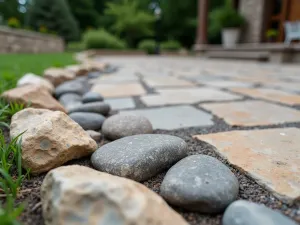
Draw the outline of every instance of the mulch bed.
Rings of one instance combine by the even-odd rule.
[[[197,128],[181,129],[172,131],[156,130],[155,133],[162,134],[168,134],[178,136],[184,139],[188,143],[190,155],[197,154],[203,154],[212,156],[217,158],[228,166],[238,179],[240,184],[239,194],[238,198],[264,204],[273,209],[279,210],[284,214],[295,220],[300,224],[300,203],[288,205],[280,201],[273,195],[259,185],[252,179],[236,169],[231,167],[225,160],[221,158],[214,152],[213,147],[206,143],[192,138],[191,136],[197,134],[204,134],[230,130],[245,129],[237,127],[233,128],[229,126],[222,120],[214,118],[215,125],[213,127],[205,128]],[[42,174],[25,180],[20,191],[20,195],[16,202],[26,202],[26,207],[21,217],[21,222],[25,225],[44,225],[42,214],[40,194],[39,189],[46,174]],[[222,214],[212,215],[208,215],[197,213],[189,212],[180,208],[174,207],[174,209],[178,212],[192,225],[221,225]],[[166,171],[142,183],[157,193],[159,193],[160,186]],[[89,157],[78,160],[74,160],[66,164],[77,164],[91,167]],[[266,127],[264,128],[279,127],[300,127],[300,123]],[[6,128],[4,131],[5,136],[8,141],[8,131]],[[257,127],[247,128],[248,129],[254,129]]]

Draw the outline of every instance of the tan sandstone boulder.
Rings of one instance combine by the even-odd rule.
[[[41,187],[41,195],[43,214],[46,225],[72,225],[76,224],[97,225],[101,224],[106,225],[179,225],[189,225],[181,216],[168,206],[166,202],[158,195],[141,184],[128,179],[119,177],[96,171],[87,167],[74,165],[57,168],[49,172],[46,176]]]
[[[106,63],[100,62],[93,60],[89,60],[85,62],[82,65],[82,67],[86,68],[87,70],[91,72],[100,71],[100,72],[105,70],[105,68],[109,65]]]
[[[47,89],[50,93],[53,93],[54,91],[54,87],[52,83],[48,80],[40,76],[36,75],[32,73],[28,73],[26,74],[18,80],[17,85],[18,87],[21,86],[33,84],[42,86]]]
[[[66,66],[65,69],[71,72],[76,74],[76,76],[83,76],[87,75],[89,71],[88,70],[87,68],[82,65],[68,65],[70,66]]]
[[[44,71],[44,78],[48,79],[55,87],[63,83],[63,82],[75,79],[76,75],[75,73],[65,69],[59,68],[48,68],[48,69]]]
[[[28,108],[16,113],[12,118],[10,129],[10,134],[11,138],[15,137],[25,131],[25,132],[22,136],[22,162],[24,168],[30,168],[32,173],[37,174],[48,171],[61,165],[70,160],[79,158],[90,155],[96,150],[97,146],[96,142],[75,122],[70,117],[64,113],[59,111],[52,111],[44,109],[38,109]]]
[[[17,102],[26,105],[28,105],[33,108],[41,108],[45,109],[56,110],[64,112],[66,112],[63,106],[49,93],[47,89],[42,86],[38,85],[27,85],[19,87],[12,89],[11,89],[3,93],[1,96],[2,97],[9,102]]]

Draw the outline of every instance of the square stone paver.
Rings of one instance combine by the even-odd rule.
[[[268,84],[270,83],[265,83],[265,86],[269,86],[282,89],[282,90],[286,90],[294,92],[300,92],[300,82],[277,82],[279,83]]]
[[[147,106],[158,106],[172,104],[191,104],[203,101],[218,101],[235,100],[243,98],[237,95],[218,90],[211,88],[206,88],[193,88],[171,89],[164,89],[158,90],[159,94],[158,95],[154,95],[142,96],[141,99]]]
[[[126,75],[121,75],[115,74],[117,75],[112,74],[110,75],[106,75],[100,76],[100,77],[96,79],[92,79],[90,82],[90,83],[99,84],[104,84],[109,83],[107,84],[122,83],[129,83],[136,82],[140,79],[135,75],[134,74]]]
[[[300,198],[300,129],[294,128],[281,128],[279,129],[253,130],[243,131],[236,131],[217,133],[205,135],[197,135],[193,137],[215,146],[215,151],[228,160],[231,164],[245,172],[260,184],[262,185],[272,192],[283,201],[290,202]]]
[[[113,98],[122,97],[135,96],[144,95],[146,92],[140,83],[123,83],[121,84],[96,84],[92,86],[91,91],[99,93],[105,98]]]
[[[300,97],[299,95],[283,92],[285,91],[271,89],[261,88],[256,88],[258,89],[252,88],[231,88],[230,90],[237,93],[247,95],[255,98],[259,98],[266,99],[272,101],[278,102],[290,105],[295,105],[300,104]]]
[[[196,86],[191,82],[173,77],[167,76],[160,76],[162,77],[155,76],[157,77],[153,77],[145,78],[144,80],[147,85],[151,87],[157,88],[162,87],[180,87],[189,86],[187,87]]]
[[[284,123],[287,122],[300,122],[300,111],[277,105],[260,101],[249,100],[249,101],[238,102],[222,103],[201,104],[200,106],[205,109],[210,111],[217,116],[224,119],[227,123],[231,125],[244,126],[258,126]]]
[[[133,99],[131,98],[117,98],[113,99],[105,99],[105,103],[106,102],[111,106],[112,110],[116,110],[129,109],[135,108],[135,103]]]
[[[220,88],[237,87],[251,87],[252,85],[253,84],[239,81],[234,81],[225,80],[221,81],[199,81],[200,84],[204,84],[208,86],[218,87]]]
[[[191,106],[174,106],[170,107],[166,107],[151,109],[136,110],[128,111],[122,111],[125,112],[131,112],[137,114],[142,115],[149,119],[152,124],[154,129],[160,129],[169,130],[182,128],[202,126],[209,126],[213,125],[212,115],[195,108]]]

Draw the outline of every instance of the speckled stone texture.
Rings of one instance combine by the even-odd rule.
[[[97,170],[115,175],[129,178],[138,181],[142,181],[154,176],[165,169],[166,169],[187,155],[187,146],[184,140],[175,136],[152,134],[144,134],[142,135],[138,135],[126,137],[107,144],[101,147],[92,155],[91,160],[92,164]]]
[[[236,131],[194,136],[198,139],[215,146],[215,151],[228,160],[233,165],[239,168],[247,173],[260,184],[264,186],[277,196],[277,197],[286,202],[293,202],[300,198],[300,178],[298,175],[300,172],[299,158],[300,154],[299,146],[300,142],[300,129],[296,128],[284,128],[282,129],[270,129],[243,131]]]
[[[171,204],[182,207],[190,211],[194,211],[204,213],[218,213],[224,211],[226,207],[236,199],[238,194],[239,186],[238,180],[232,172],[226,166],[216,159],[212,157],[203,155],[192,155],[194,156],[189,156],[181,160],[172,167],[167,173],[161,185],[160,192],[164,199]]]
[[[152,125],[149,120],[145,117],[139,115],[123,113],[124,114],[120,114],[114,115],[105,120],[102,127],[102,132],[105,137],[111,140],[114,140],[129,136],[141,134],[151,134],[153,131]]]
[[[49,172],[45,178],[41,187],[41,199],[45,224],[50,225],[73,225],[77,224],[100,225],[130,225],[134,224],[145,225],[188,225],[188,223],[176,212],[167,205],[160,196],[138,183],[131,180],[99,172],[95,170],[81,166],[75,165],[73,166],[67,166],[58,168]]]

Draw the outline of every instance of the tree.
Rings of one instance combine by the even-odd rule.
[[[107,3],[107,7],[104,12],[105,15],[113,18],[113,23],[111,29],[126,40],[130,47],[134,47],[141,38],[153,35],[152,25],[155,20],[154,15],[146,11],[139,8],[139,2],[136,0],[123,0],[119,3],[115,2],[111,2]]]
[[[66,42],[79,40],[79,30],[78,25],[70,10],[67,0],[34,0],[30,8],[29,7],[28,21],[29,25],[36,30],[38,30],[42,27],[44,27],[48,30],[54,32],[63,37]]]
[[[0,15],[2,15],[3,19],[6,20],[7,20],[12,17],[16,18],[20,21],[22,21],[23,17],[19,10],[18,11],[19,4],[18,0],[7,0],[3,1],[0,1]]]
[[[94,7],[94,0],[69,0],[69,3],[71,11],[74,16],[78,22],[79,24],[80,29],[83,31],[90,27],[96,27],[97,25],[97,16],[98,18],[97,12]]]

